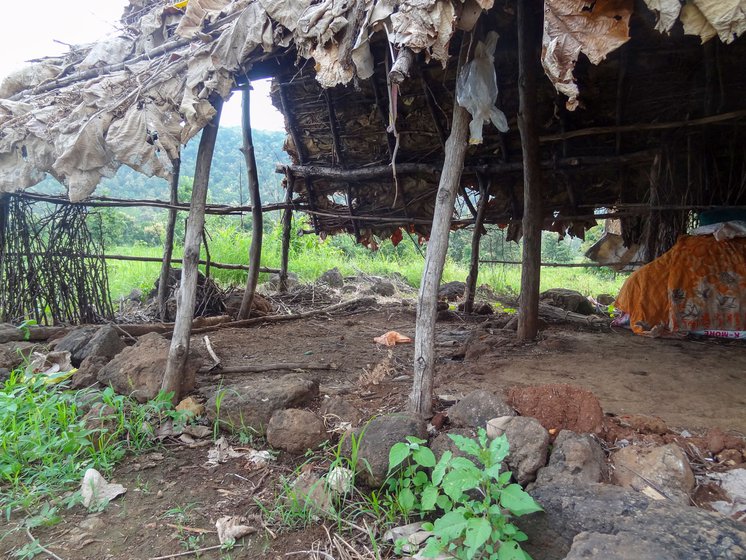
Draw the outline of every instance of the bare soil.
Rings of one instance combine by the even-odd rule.
[[[437,323],[438,364],[435,385],[436,396],[460,396],[478,388],[506,394],[511,387],[555,383],[575,385],[594,392],[607,416],[646,415],[659,417],[670,427],[702,436],[710,428],[720,428],[728,435],[742,436],[746,429],[746,344],[735,342],[651,339],[638,337],[624,331],[588,332],[564,325],[548,325],[536,343],[517,344],[513,333],[494,327],[483,317],[465,317],[451,314],[451,319]],[[100,513],[90,514],[79,505],[64,513],[61,524],[33,529],[33,535],[61,558],[82,560],[147,559],[183,552],[190,546],[204,547],[217,544],[215,521],[223,515],[257,515],[257,500],[269,504],[283,475],[290,475],[305,459],[282,455],[269,467],[254,469],[243,459],[235,459],[213,468],[204,468],[208,447],[190,447],[170,440],[154,454],[127,459],[116,471],[113,479],[129,489]],[[391,330],[414,337],[415,310],[410,301],[358,309],[334,316],[271,324],[245,329],[221,329],[208,334],[213,347],[225,367],[285,362],[319,363],[334,362],[339,369],[306,373],[320,380],[320,395],[344,395],[369,415],[405,408],[411,384],[412,344],[402,344],[390,349],[374,344],[373,338]],[[262,527],[233,551],[212,550],[201,553],[200,558],[304,558],[315,541],[326,539],[326,533],[318,523],[301,532],[273,536]],[[200,397],[207,396],[222,384],[240,380],[243,375],[271,380],[285,371],[256,374],[202,374],[198,380]],[[21,529],[0,540],[0,556],[7,557],[30,540]],[[201,334],[191,342],[209,360]],[[437,400],[437,410],[446,407]]]

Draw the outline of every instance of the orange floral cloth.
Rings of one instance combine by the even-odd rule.
[[[746,331],[746,238],[718,241],[712,236],[681,236],[671,250],[632,274],[625,282],[615,303],[616,308],[630,314],[630,326],[636,334],[661,334],[718,329],[728,331]]]

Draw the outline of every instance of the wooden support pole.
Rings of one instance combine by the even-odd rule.
[[[286,181],[287,185],[285,196],[285,202],[287,206],[282,216],[282,242],[281,253],[280,276],[279,289],[280,293],[286,293],[288,288],[288,270],[290,242],[292,218],[292,211],[291,206],[293,194],[293,183],[291,174],[288,172]]]
[[[164,245],[164,252],[161,270],[159,278],[159,284],[157,297],[160,321],[165,322],[171,319],[168,315],[167,303],[168,291],[168,282],[173,252],[175,228],[177,217],[177,209],[172,207],[169,211],[168,219],[166,229],[166,237]],[[178,188],[180,176],[180,158],[175,158],[172,162],[173,169],[170,187],[170,204],[174,206],[178,204]]]
[[[189,351],[190,337],[195,305],[200,247],[205,218],[205,209],[211,164],[218,131],[220,117],[223,103],[222,98],[216,97],[213,102],[216,112],[211,122],[203,129],[198,150],[188,222],[184,243],[184,253],[180,288],[177,295],[177,310],[173,334],[169,351],[168,359],[161,388],[166,393],[172,392],[174,402],[178,402],[181,395],[181,385],[184,368]]]
[[[489,186],[488,181],[483,175],[479,174],[478,178],[480,190],[480,197],[475,219],[475,229],[472,237],[470,269],[466,281],[464,300],[464,311],[469,314],[472,313],[473,309],[478,277],[480,245],[487,204],[489,197]]]
[[[293,181],[289,171],[287,177],[287,188],[285,191],[285,202],[287,206],[282,215],[282,252],[280,255],[280,293],[283,294],[288,291],[288,262],[290,259],[290,231],[293,221],[293,211],[291,207],[293,200]]]
[[[252,135],[250,113],[250,90],[248,84],[242,92],[242,124],[243,144],[242,151],[246,162],[248,191],[250,196],[252,208],[252,235],[249,259],[249,271],[247,277],[247,282],[238,316],[239,320],[248,318],[254,298],[259,273],[263,232],[263,219],[259,183]]]
[[[410,411],[428,417],[432,412],[432,399],[435,358],[434,336],[437,311],[437,295],[447,252],[451,220],[455,200],[459,187],[466,152],[469,115],[465,109],[454,102],[452,127],[446,144],[443,171],[440,177],[430,236],[428,243],[417,307],[414,353],[414,375],[413,386],[409,404]],[[463,34],[461,52],[459,59],[459,69],[467,55],[468,47],[467,37]]]
[[[520,133],[523,157],[524,193],[524,206],[522,226],[523,234],[523,245],[520,302],[517,333],[519,341],[534,340],[538,332],[539,308],[542,216],[541,183],[541,170],[537,113],[537,74],[540,40],[537,23],[541,23],[541,18],[536,17],[537,2],[525,0],[517,2],[518,47],[519,69],[519,103],[518,126]]]

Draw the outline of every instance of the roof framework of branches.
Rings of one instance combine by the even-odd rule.
[[[510,224],[510,238],[519,238],[523,202],[521,148],[516,122],[518,109],[515,0],[192,0],[174,5],[157,0],[130,0],[120,37],[73,49],[66,57],[42,60],[6,79],[0,87],[0,193],[26,189],[50,173],[67,185],[71,201],[84,200],[103,177],[113,175],[121,164],[168,179],[181,146],[202,129],[215,113],[210,101],[216,95],[225,98],[252,78],[273,76],[273,103],[285,114],[292,165],[284,171],[298,201],[310,208],[317,233],[351,232],[365,244],[377,237],[399,236],[402,228],[427,237],[456,90],[456,58],[462,41],[469,40],[471,49],[492,30],[500,33],[493,62],[499,91],[497,105],[507,117],[507,132],[485,124],[483,142],[469,146],[462,181],[464,196],[471,204],[481,182],[489,189],[487,223]],[[746,100],[745,43],[746,9],[736,0],[647,0],[548,0],[535,6],[544,9],[544,48],[535,58],[546,70],[539,90],[545,228],[582,236],[597,208],[611,208],[622,218],[627,241],[636,242],[646,236],[672,237],[685,226],[688,208],[717,205],[746,205]],[[651,210],[681,208],[650,219]]]

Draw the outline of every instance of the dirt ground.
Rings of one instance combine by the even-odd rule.
[[[437,324],[438,363],[435,384],[435,395],[459,396],[478,388],[504,394],[510,386],[565,382],[594,391],[607,415],[640,414],[659,416],[675,429],[686,429],[693,434],[716,427],[742,435],[746,430],[746,344],[735,342],[647,339],[623,331],[589,332],[565,325],[548,325],[536,343],[519,345],[510,332],[490,327],[489,318],[454,316]],[[255,500],[268,504],[282,475],[289,475],[305,460],[282,455],[270,467],[253,468],[240,458],[212,468],[205,468],[207,447],[190,447],[168,440],[162,449],[145,456],[130,458],[115,471],[114,480],[129,490],[100,513],[90,514],[79,505],[63,514],[63,521],[55,526],[34,528],[34,536],[61,558],[85,560],[151,559],[217,544],[214,521],[223,515],[254,515],[260,512]],[[339,369],[310,371],[320,382],[320,400],[326,395],[344,395],[371,415],[405,408],[412,381],[412,344],[387,349],[374,343],[373,338],[391,329],[414,337],[415,310],[412,302],[390,302],[344,312],[332,317],[323,316],[244,329],[222,329],[208,334],[213,347],[225,367],[285,362],[334,363]],[[248,558],[305,558],[312,543],[327,537],[319,525],[275,539],[262,528],[232,551],[208,550],[195,557],[209,559]],[[206,397],[221,384],[240,380],[243,375],[271,380],[285,371],[236,375],[205,374],[199,378],[200,394]],[[20,530],[0,541],[0,556],[9,557],[30,539]],[[191,342],[209,360],[201,334]],[[388,367],[374,368],[383,362]]]

